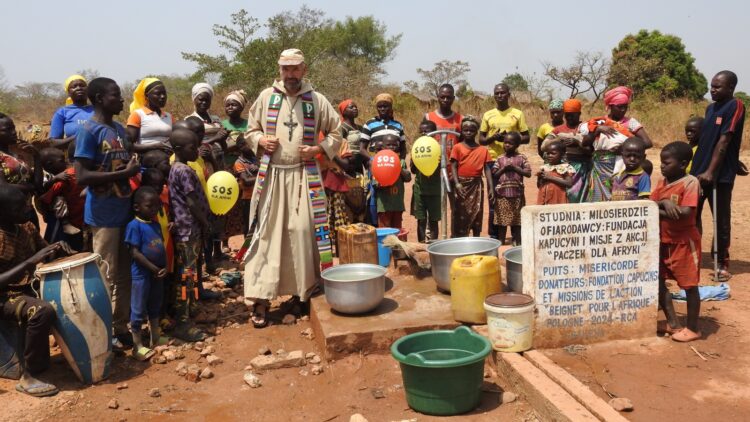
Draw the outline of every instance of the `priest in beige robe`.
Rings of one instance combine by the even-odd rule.
[[[245,137],[259,158],[265,153],[272,154],[260,195],[254,195],[251,204],[250,220],[255,222],[255,228],[245,260],[244,295],[255,303],[252,318],[253,326],[262,327],[268,323],[269,300],[281,295],[293,295],[306,303],[318,281],[320,257],[316,240],[311,201],[308,188],[308,176],[303,161],[316,157],[332,159],[339,151],[342,140],[339,129],[340,119],[337,112],[324,96],[316,92],[304,77],[308,70],[302,53],[299,49],[289,49],[282,52],[279,59],[280,79],[261,93],[249,110],[248,127]],[[300,96],[311,91],[315,122],[315,140],[321,132],[325,137],[314,146],[306,146],[303,141],[303,100]],[[281,94],[281,104],[276,122],[275,137],[268,128],[269,102],[274,93]]]

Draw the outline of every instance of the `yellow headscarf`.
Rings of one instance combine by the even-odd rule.
[[[69,86],[73,81],[80,80],[87,82],[85,78],[82,75],[76,74],[70,76],[65,80],[64,85],[64,90],[67,94]],[[73,104],[73,100],[69,97],[67,97],[65,103],[67,105]]]
[[[155,82],[162,82],[157,78],[152,78],[148,77],[141,80],[134,90],[133,95],[133,100],[130,105],[129,109],[131,113],[140,108],[144,107],[148,105],[146,97],[146,88],[150,85]]]

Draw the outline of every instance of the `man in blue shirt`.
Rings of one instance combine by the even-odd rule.
[[[731,277],[728,268],[731,227],[731,198],[734,181],[740,167],[739,154],[745,115],[743,102],[733,96],[737,81],[736,73],[725,70],[716,74],[711,81],[710,92],[713,102],[706,109],[705,120],[690,173],[698,178],[703,188],[697,211],[697,226],[701,227],[701,214],[704,202],[707,198],[717,223],[717,233],[719,272],[719,281],[726,281]],[[716,188],[716,204],[713,203],[713,192]]]
[[[117,351],[133,345],[127,326],[129,319],[131,287],[130,254],[124,242],[125,227],[132,218],[130,203],[131,190],[128,180],[138,172],[140,166],[136,158],[131,156],[124,148],[125,130],[119,123],[113,121],[113,116],[122,112],[124,102],[119,87],[114,80],[106,78],[96,78],[89,83],[87,91],[90,100],[94,107],[94,115],[77,132],[75,154],[78,183],[88,188],[83,221],[92,228],[93,250],[109,263],[110,270],[107,276],[112,294],[113,314],[113,346]]]

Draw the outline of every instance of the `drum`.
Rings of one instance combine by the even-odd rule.
[[[80,253],[40,266],[36,273],[41,279],[41,298],[50,303],[56,312],[57,318],[53,327],[53,334],[67,361],[82,383],[91,384],[107,378],[112,357],[112,318],[111,295],[105,278],[100,269],[101,255],[89,253]]]

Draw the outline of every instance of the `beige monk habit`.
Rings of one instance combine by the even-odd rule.
[[[294,96],[287,96],[282,82],[278,80],[272,85],[284,95],[277,121],[276,134],[280,144],[272,156],[261,194],[258,199],[256,227],[244,272],[244,296],[253,299],[272,299],[281,295],[297,295],[303,302],[308,299],[319,277],[319,255],[314,233],[313,213],[309,195],[307,177],[298,148],[303,145],[303,102],[300,95],[313,89],[309,82],[303,81],[300,91]],[[340,119],[336,111],[324,96],[313,91],[313,102],[317,136],[321,131],[326,137],[318,143],[330,160],[339,151],[342,140],[339,129]],[[266,132],[269,101],[274,89],[270,88],[263,90],[250,109],[245,139],[260,158],[264,150],[259,147],[259,142]]]

